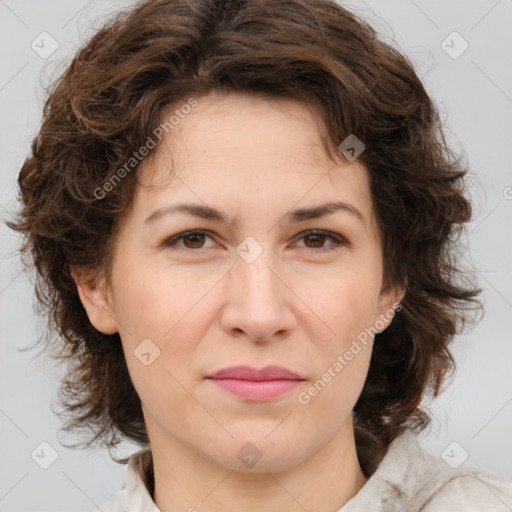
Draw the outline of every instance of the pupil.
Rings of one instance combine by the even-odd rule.
[[[192,246],[195,248],[197,248],[197,244],[201,245],[202,238],[204,238],[204,234],[191,234],[186,237],[186,240],[192,240]],[[199,239],[199,241],[196,240]],[[195,238],[195,242],[194,240]]]
[[[312,234],[314,235],[309,235],[308,238],[313,241],[313,244],[318,244],[318,242],[320,246],[323,245],[322,240],[323,242],[324,235],[320,235]]]

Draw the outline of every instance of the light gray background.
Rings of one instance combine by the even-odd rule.
[[[447,121],[449,140],[456,146],[463,145],[472,169],[472,193],[476,217],[469,230],[468,246],[484,292],[485,316],[472,334],[458,337],[453,346],[458,368],[450,388],[431,405],[435,417],[432,430],[421,435],[421,443],[430,453],[462,459],[467,450],[466,463],[512,480],[512,339],[512,275],[510,271],[512,203],[511,140],[512,88],[512,0],[447,1],[443,0],[352,1],[348,6],[372,20],[377,29],[393,39],[412,60]],[[57,439],[58,420],[48,408],[56,396],[57,382],[63,371],[42,357],[34,359],[34,352],[22,353],[16,349],[36,339],[44,325],[33,313],[33,285],[30,277],[20,273],[21,265],[16,253],[17,237],[2,224],[0,228],[0,327],[0,511],[91,511],[123,485],[125,468],[110,461],[107,452],[83,453],[62,447]],[[62,71],[71,54],[101,25],[103,16],[131,3],[127,1],[44,0],[0,0],[1,73],[0,78],[0,150],[2,163],[0,201],[0,215],[4,221],[15,206],[15,180],[38,128],[44,96],[41,85]],[[58,459],[45,471],[31,459],[32,451],[45,440],[58,452]],[[30,46],[43,30],[49,32],[60,46],[48,59],[42,59]],[[440,45],[455,30],[470,44],[468,50],[454,60]],[[462,48],[463,40],[452,35],[447,41],[453,54]],[[126,455],[138,448],[126,443],[119,453]]]

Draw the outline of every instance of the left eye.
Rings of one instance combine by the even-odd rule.
[[[330,250],[340,245],[344,245],[345,241],[339,236],[332,233],[325,231],[317,230],[313,230],[302,234],[299,238],[299,240],[305,239],[310,241],[314,246],[305,246],[312,249],[323,250]],[[321,247],[327,239],[331,239],[333,242],[325,247]]]
[[[346,244],[345,240],[339,236],[327,231],[317,230],[313,230],[303,233],[296,239],[299,240],[305,239],[306,243],[311,243],[312,246],[305,245],[305,247],[315,250],[331,250],[337,246]],[[188,249],[199,249],[208,248],[203,246],[206,238],[212,238],[206,231],[194,230],[179,234],[164,241],[164,246],[176,246]],[[327,246],[323,246],[327,239],[331,239],[332,243]]]

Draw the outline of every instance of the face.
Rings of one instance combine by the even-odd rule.
[[[351,432],[352,412],[366,378],[372,347],[372,334],[362,343],[360,334],[378,323],[381,331],[392,321],[389,312],[400,298],[381,291],[383,265],[367,170],[356,160],[350,163],[328,161],[322,146],[316,120],[304,105],[291,101],[270,101],[243,94],[198,96],[196,105],[166,136],[151,160],[143,161],[131,210],[123,220],[115,246],[110,290],[101,280],[90,292],[97,300],[90,301],[82,289],[81,296],[94,326],[106,333],[119,332],[132,381],[140,397],[150,438],[176,442],[228,469],[251,470],[243,454],[262,456],[256,467],[260,471],[278,471],[294,467],[322,449],[341,432]],[[265,382],[255,382],[245,374],[233,374],[217,379],[210,378],[215,372],[237,366],[247,366],[257,370],[270,366],[281,366],[296,375],[259,375]],[[339,203],[337,208],[321,209],[329,203]]]

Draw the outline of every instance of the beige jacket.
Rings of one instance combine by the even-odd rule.
[[[407,430],[393,441],[377,469],[360,491],[337,512],[512,512],[512,483],[491,475],[465,464],[453,469],[442,457],[434,457],[422,449],[415,434]],[[127,475],[125,487],[113,494],[101,508],[102,512],[161,512],[153,501],[144,483],[143,478],[151,464],[151,452],[147,448],[131,456],[127,466]]]

